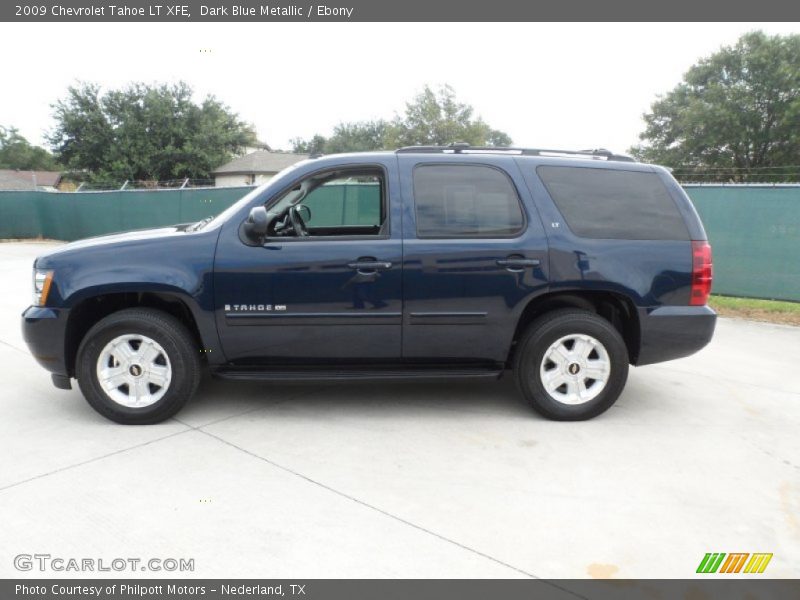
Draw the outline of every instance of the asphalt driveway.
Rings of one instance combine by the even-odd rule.
[[[101,573],[18,572],[13,563],[16,555],[42,553],[67,559],[194,558],[193,573],[124,573],[143,576],[348,578],[691,577],[706,552],[773,552],[766,576],[800,578],[800,328],[721,319],[713,344],[695,357],[632,370],[626,390],[614,408],[592,422],[555,424],[538,416],[519,399],[510,380],[495,383],[369,384],[294,386],[205,381],[197,397],[176,418],[156,426],[128,427],[108,422],[89,407],[78,390],[58,391],[30,356],[20,336],[19,315],[30,302],[31,260],[49,246],[44,243],[1,243],[0,248],[0,433],[0,577],[105,575]]]

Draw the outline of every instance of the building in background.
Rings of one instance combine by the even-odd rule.
[[[0,169],[0,189],[5,191],[20,190],[57,191],[62,178],[62,173],[55,171],[28,171],[8,169]]]
[[[237,158],[211,172],[215,179],[215,187],[224,187],[259,185],[267,181],[283,169],[309,157],[309,155],[284,152],[275,152],[267,150],[258,150]]]

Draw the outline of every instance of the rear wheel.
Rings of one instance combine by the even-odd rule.
[[[564,309],[545,314],[531,324],[520,342],[515,365],[515,376],[519,389],[536,410],[546,417],[556,420],[585,420],[600,414],[612,406],[623,390],[628,375],[628,355],[625,343],[618,331],[606,320],[591,312],[571,309]]]
[[[89,404],[102,415],[116,422],[127,424],[147,424],[160,422],[176,414],[194,394],[199,383],[201,367],[197,345],[184,325],[172,316],[157,310],[135,308],[120,311],[107,316],[92,327],[82,342],[77,355],[76,372],[80,387]]]

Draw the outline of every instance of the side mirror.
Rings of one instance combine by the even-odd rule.
[[[252,242],[260,243],[267,234],[269,221],[267,211],[264,206],[257,206],[252,208],[247,218],[242,225],[241,231],[248,240]]]

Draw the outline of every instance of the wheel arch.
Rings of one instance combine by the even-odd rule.
[[[170,314],[186,326],[200,350],[205,362],[210,362],[213,351],[219,348],[215,326],[212,332],[203,327],[202,312],[191,297],[174,290],[166,289],[138,291],[132,289],[128,291],[116,290],[109,293],[99,293],[84,296],[71,307],[65,333],[64,346],[65,363],[69,376],[75,377],[75,362],[80,344],[91,327],[106,316],[127,308],[151,308]]]
[[[635,364],[639,352],[640,342],[640,330],[638,314],[632,300],[624,295],[616,292],[604,290],[560,290],[538,296],[530,300],[523,309],[517,322],[507,360],[507,366],[513,365],[517,345],[527,328],[536,318],[550,311],[566,308],[576,308],[595,313],[609,321],[619,332],[625,342],[631,363]]]

